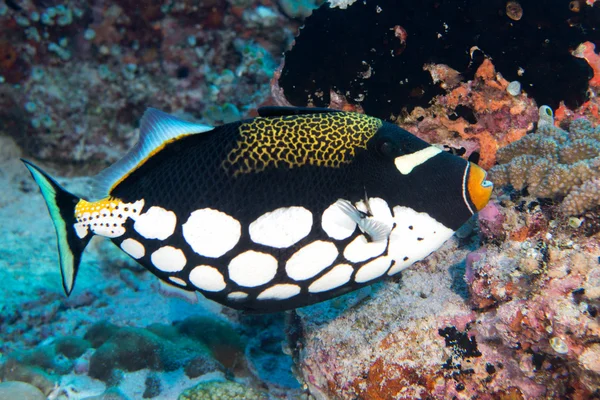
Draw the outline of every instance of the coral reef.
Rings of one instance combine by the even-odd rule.
[[[496,162],[496,150],[522,137],[532,128],[538,114],[535,102],[524,93],[510,94],[508,90],[509,84],[495,69],[491,61],[486,58],[477,69],[473,80],[466,82],[460,82],[460,74],[445,65],[428,65],[427,69],[435,82],[439,82],[448,92],[437,97],[429,108],[417,107],[408,115],[399,116],[396,121],[403,128],[431,143],[443,145],[462,156],[476,162],[484,168],[491,168]]]
[[[279,84],[290,104],[323,106],[330,103],[330,93],[334,91],[345,97],[349,103],[360,105],[365,113],[383,118],[411,111],[415,107],[426,107],[433,98],[445,91],[422,69],[429,64],[444,64],[457,71],[466,79],[471,79],[478,65],[474,50],[479,50],[494,60],[497,69],[508,81],[519,81],[526,92],[540,104],[548,104],[556,109],[562,100],[570,108],[576,108],[588,99],[589,76],[595,66],[589,57],[577,58],[570,52],[584,42],[597,42],[599,37],[595,28],[600,20],[599,6],[583,4],[576,10],[565,7],[550,7],[535,0],[522,0],[515,2],[520,10],[520,17],[516,19],[506,1],[495,0],[477,4],[467,1],[442,3],[433,0],[424,2],[384,0],[376,2],[355,2],[344,8],[321,6],[308,18],[292,49],[286,53]],[[540,40],[522,40],[533,36]]]
[[[276,65],[273,56],[279,56],[291,40],[298,23],[288,18],[273,5],[266,6],[254,1],[204,2],[200,5],[187,1],[139,3],[124,0],[112,3],[73,1],[63,4],[30,1],[2,3],[0,12],[0,128],[19,143],[29,154],[41,159],[68,164],[86,162],[85,167],[93,170],[112,162],[131,147],[137,136],[135,129],[145,108],[151,106],[197,119],[201,116],[209,123],[221,123],[242,117],[268,96],[268,85]]]
[[[600,304],[600,266],[598,262],[600,254],[597,235],[588,237],[580,220],[561,216],[554,205],[542,204],[530,198],[518,199],[516,203],[504,196],[496,209],[495,216],[487,219],[502,225],[503,230],[481,230],[485,246],[467,258],[466,276],[471,304],[479,310],[477,330],[489,343],[499,342],[508,349],[530,369],[530,376],[537,379],[547,375],[560,377],[571,392],[571,398],[589,398],[599,395],[600,380],[599,353],[600,326],[597,317]]]
[[[579,215],[600,205],[600,127],[594,128],[590,122],[584,119],[578,119],[571,122],[568,132],[554,125],[553,119],[544,120],[544,113],[551,113],[548,107],[541,107],[537,131],[499,150],[497,154],[499,165],[490,170],[490,178],[497,186],[512,185],[517,191],[526,187],[529,193],[540,198],[564,198],[560,209],[567,215]]]

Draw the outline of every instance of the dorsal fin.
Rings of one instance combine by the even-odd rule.
[[[270,117],[285,116],[296,115],[317,114],[321,113],[342,112],[339,110],[337,110],[326,108],[295,107],[264,106],[266,107],[261,107],[257,110],[260,117]]]
[[[114,164],[101,172],[94,178],[94,194],[100,197],[104,197],[110,193],[114,187],[142,165],[148,158],[159,151],[167,144],[181,137],[209,131],[214,129],[213,126],[195,123],[183,120],[161,111],[153,108],[148,108],[145,112],[140,123],[140,137],[134,147],[122,158]]]

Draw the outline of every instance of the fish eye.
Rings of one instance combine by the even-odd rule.
[[[379,143],[378,150],[380,154],[387,157],[391,156],[395,154],[397,150],[395,144],[393,143],[388,139],[384,139]]]

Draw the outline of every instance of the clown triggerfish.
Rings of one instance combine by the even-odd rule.
[[[92,202],[67,193],[56,181],[30,162],[23,160],[41,190],[56,229],[63,285],[67,295],[72,291],[82,252],[93,235],[105,236],[167,284],[189,291],[199,291],[206,297],[233,308],[266,312],[300,307],[335,297],[395,274],[438,249],[468,219],[487,204],[493,188],[483,168],[429,144],[397,126],[366,115],[335,110],[267,107],[259,110],[259,117],[214,127],[182,120],[157,110],[148,108],[141,121],[141,138],[129,154],[95,178],[104,198]]]

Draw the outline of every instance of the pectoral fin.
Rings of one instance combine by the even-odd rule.
[[[355,207],[349,200],[339,199],[336,203],[341,210],[358,225],[359,229],[368,236],[370,240],[375,242],[387,240],[391,231],[391,227],[374,217],[362,212]]]

